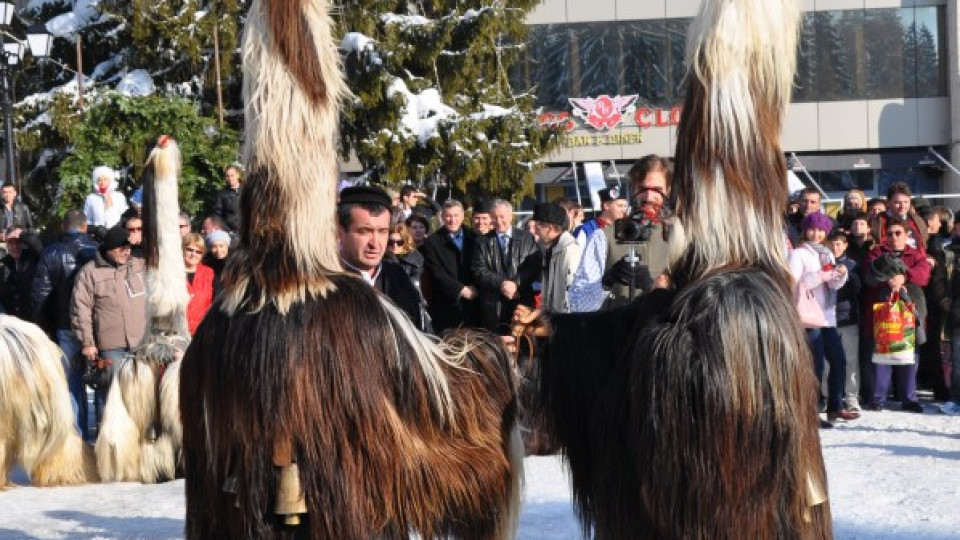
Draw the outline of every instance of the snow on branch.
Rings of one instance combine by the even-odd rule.
[[[373,50],[374,46],[375,40],[359,32],[350,32],[345,34],[340,43],[340,49],[347,53],[354,53],[358,55],[367,50]]]
[[[405,99],[405,103],[402,109],[401,125],[404,131],[417,137],[421,145],[434,136],[438,136],[437,127],[441,121],[455,120],[458,116],[455,110],[442,102],[439,91],[434,88],[428,88],[417,94],[412,93],[407,87],[404,81],[398,78],[387,88],[386,95],[391,98],[397,94],[401,94]]]
[[[73,7],[72,11],[57,16],[53,18],[46,23],[46,30],[55,37],[65,38],[72,36],[100,18],[100,12],[98,6],[100,0],[76,0]]]

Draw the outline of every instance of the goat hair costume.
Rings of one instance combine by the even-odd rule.
[[[27,473],[32,484],[38,486],[74,485],[98,481],[92,448],[84,443],[75,424],[75,419],[60,350],[38,326],[9,315],[0,315],[0,491],[8,486],[10,469],[19,463]]]
[[[163,135],[149,155],[143,177],[144,203],[143,207],[145,260],[147,289],[146,308],[146,330],[132,357],[118,368],[108,393],[102,422],[95,447],[99,474],[103,481],[138,481],[147,483],[174,479],[178,467],[182,434],[179,406],[179,374],[182,356],[190,340],[186,319],[186,307],[189,302],[179,229],[178,180],[180,165],[180,155],[176,142]]]
[[[187,505],[187,538],[406,538],[413,532],[424,538],[511,538],[519,509],[523,447],[516,424],[517,399],[508,354],[492,335],[464,332],[449,334],[441,341],[422,335],[388,299],[358,278],[342,273],[337,248],[335,210],[337,175],[336,135],[339,105],[346,94],[325,0],[255,0],[250,8],[243,39],[246,186],[241,196],[240,242],[223,271],[223,290],[198,328],[182,364],[181,389]]]
[[[552,434],[558,439],[571,472],[576,507],[586,533],[605,539],[664,538],[828,538],[833,536],[818,429],[816,384],[811,357],[793,300],[793,283],[786,264],[782,204],[787,198],[785,161],[779,143],[783,115],[791,94],[799,13],[795,0],[705,0],[687,38],[687,94],[678,135],[674,183],[670,273],[676,290],[656,290],[615,311],[554,317],[551,321],[552,336],[540,367],[541,398]]]

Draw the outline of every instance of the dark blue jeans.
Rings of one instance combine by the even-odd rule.
[[[90,433],[88,429],[88,408],[86,388],[82,378],[83,374],[83,364],[80,353],[82,346],[72,331],[68,329],[60,329],[56,331],[57,342],[64,354],[63,364],[76,417],[76,425],[82,437],[86,439],[90,437]]]
[[[846,370],[846,359],[839,333],[836,327],[824,327],[826,328],[806,329],[807,336],[814,359],[814,366],[817,377],[818,383],[822,382],[822,376],[824,368],[824,361],[828,362],[830,367],[828,379],[827,411],[832,412],[840,411],[842,407]],[[817,391],[819,397],[820,384],[818,384]]]
[[[102,420],[102,415],[105,408],[107,396],[116,374],[122,364],[130,356],[130,350],[119,348],[117,349],[100,350],[99,355],[110,362],[106,369],[107,375],[105,379],[109,381],[109,385],[103,388],[98,388],[96,394],[96,398],[98,405],[98,414],[97,421],[98,427]]]

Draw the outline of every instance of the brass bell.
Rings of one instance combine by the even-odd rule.
[[[300,483],[299,472],[297,464],[293,462],[282,467],[281,470],[274,513],[284,516],[284,523],[292,527],[300,524],[300,514],[307,514],[307,509]]]

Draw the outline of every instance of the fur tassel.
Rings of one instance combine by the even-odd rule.
[[[347,92],[340,69],[340,58],[330,31],[332,25],[325,2],[314,0],[254,1],[249,11],[243,41],[245,136],[243,156],[248,172],[241,200],[240,246],[223,275],[225,300],[223,307],[230,314],[241,308],[257,311],[270,302],[286,313],[292,303],[325,296],[332,289],[328,273],[340,270],[335,226],[335,205],[338,168],[336,147],[339,107]]]
[[[180,153],[176,141],[164,136],[149,155],[144,173],[144,210],[145,234],[144,241],[148,297],[146,302],[148,312],[146,338],[160,331],[176,330],[186,334],[186,307],[190,300],[186,285],[181,239],[177,225],[179,217],[178,182],[180,167]]]
[[[787,291],[792,283],[786,266],[782,208],[787,197],[786,164],[779,143],[785,109],[791,96],[800,14],[796,0],[705,0],[688,36],[687,61],[690,68],[687,79],[687,96],[679,129],[673,192],[676,206],[676,223],[671,250],[675,258],[672,271],[678,284],[688,283],[716,268],[755,266],[763,268]]]
[[[82,440],[75,426],[75,417],[64,371],[61,351],[44,333],[39,327],[11,316],[0,315],[0,491],[7,486],[9,470],[18,462],[27,472],[33,484],[39,486],[74,485],[98,481],[92,451]]]

